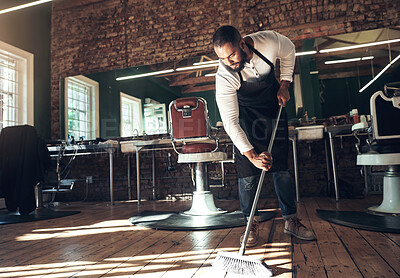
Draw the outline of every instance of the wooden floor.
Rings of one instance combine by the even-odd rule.
[[[176,278],[181,277],[239,277],[230,273],[226,274],[214,268],[210,264],[219,250],[237,252],[239,245],[239,239],[244,227],[206,231],[167,231],[150,229],[131,225],[128,219],[139,211],[152,209],[170,211],[187,209],[191,203],[187,201],[147,201],[139,207],[135,201],[129,202],[117,202],[113,207],[105,203],[72,203],[61,208],[67,210],[81,210],[80,214],[56,219],[17,224],[0,225],[0,277],[172,277]],[[262,245],[246,250],[248,256],[263,256],[267,264],[275,270],[277,277],[400,277],[400,234],[387,234],[354,229],[332,224],[320,219],[316,214],[316,209],[361,210],[380,201],[378,195],[361,200],[341,200],[338,204],[331,198],[304,198],[298,205],[298,213],[304,224],[313,229],[319,240],[315,242],[307,242],[295,239],[283,233],[283,222],[278,211],[277,217],[261,224]],[[221,201],[216,204],[223,209],[238,210],[238,201]],[[276,199],[260,200],[260,207],[267,209],[278,209]]]

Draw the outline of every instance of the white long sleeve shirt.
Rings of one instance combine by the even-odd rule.
[[[239,124],[239,107],[237,97],[237,91],[241,85],[238,73],[229,71],[225,65],[220,61],[216,76],[216,100],[224,126],[224,128],[234,144],[241,153],[251,150],[253,147]],[[275,65],[276,59],[280,59],[280,80],[285,80],[292,82],[293,73],[295,62],[295,48],[293,43],[286,37],[274,31],[261,31],[248,36],[254,41],[254,48],[257,50]],[[243,81],[252,82],[258,82],[258,80],[263,78],[270,73],[271,67],[256,54],[254,53],[250,61],[245,63],[244,68],[241,72]]]

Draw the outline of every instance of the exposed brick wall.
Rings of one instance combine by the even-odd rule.
[[[344,1],[312,0],[296,1],[292,0],[274,1],[259,0],[245,1],[232,0],[228,1],[152,0],[59,0],[53,2],[52,19],[52,43],[51,47],[52,91],[52,138],[59,138],[59,79],[70,75],[83,74],[148,64],[179,60],[184,58],[212,52],[211,40],[213,32],[222,24],[234,24],[244,33],[267,29],[273,29],[286,35],[294,41],[308,38],[400,25],[400,1],[384,0]]]
[[[245,1],[233,0],[222,1],[206,0],[199,1],[187,0],[59,0],[53,2],[52,16],[51,75],[51,90],[52,138],[56,139],[60,137],[59,98],[59,89],[60,79],[70,75],[84,74],[136,66],[179,60],[212,52],[211,39],[214,32],[221,24],[234,24],[243,34],[266,29],[273,29],[287,36],[294,41],[303,39],[358,31],[400,25],[400,1],[384,0],[344,1],[322,0],[305,0],[301,1],[287,0],[278,1],[256,0]],[[172,190],[168,186],[160,187],[160,195],[165,197],[173,191],[184,193],[191,189],[187,187],[190,182],[187,170],[181,165],[180,170],[173,174],[169,173],[158,174],[158,183],[173,184]],[[307,163],[300,169],[304,183],[312,182],[315,186],[302,188],[303,194],[326,194],[326,189],[320,184],[326,181],[326,170],[322,167],[316,170],[314,166],[307,166],[308,160],[303,160]],[[126,198],[126,161],[121,154],[116,161],[116,199]],[[99,178],[92,187],[98,193],[88,198],[108,200],[108,181],[103,177],[105,168],[99,166],[104,172],[97,171],[93,176]],[[234,166],[227,169],[232,174],[227,181],[229,187],[214,190],[220,198],[237,198],[237,184]],[[145,178],[143,192],[143,198],[151,198],[151,182],[148,172],[151,159],[147,159],[143,167]],[[86,168],[91,163],[80,157],[84,161],[77,175],[86,176],[91,170]],[[324,161],[323,150],[319,145],[320,151],[317,160]],[[160,162],[165,157],[165,153],[159,152]],[[271,193],[274,189],[269,186],[265,191]],[[299,148],[308,149],[308,145]],[[304,169],[314,169],[313,172]],[[157,172],[162,173],[162,169]]]

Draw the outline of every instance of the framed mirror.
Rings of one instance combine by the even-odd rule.
[[[177,97],[198,96],[205,98],[208,104],[210,123],[214,126],[220,119],[215,100],[215,74],[217,66],[215,53],[204,53],[206,54],[177,61],[88,74],[62,79],[60,102],[61,136],[65,140],[69,133],[79,138],[81,133],[73,133],[75,129],[84,127],[96,129],[82,132],[87,139],[125,137],[145,134],[164,134],[168,132],[165,125],[168,104]],[[376,91],[382,89],[384,84],[398,80],[400,75],[400,26],[317,38],[294,42],[296,47],[296,64],[293,83],[290,87],[292,101],[287,104],[288,119],[302,117],[307,113],[308,117],[324,118],[347,113],[355,108],[362,114],[369,114],[369,97]],[[87,97],[92,103],[82,104],[69,91],[68,83],[79,78],[92,80],[97,86],[99,93],[94,93],[95,97]],[[91,123],[87,120],[75,119],[77,114],[97,123]],[[88,113],[82,113],[81,108],[85,108]],[[79,88],[82,92],[88,89]],[[87,116],[91,113],[98,116]],[[96,85],[90,86],[96,90]],[[126,102],[123,98],[132,100]]]

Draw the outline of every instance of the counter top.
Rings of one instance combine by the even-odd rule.
[[[326,126],[324,131],[330,133],[334,135],[347,134],[351,134],[352,132],[352,128],[353,124],[343,124],[345,125],[340,125]]]
[[[81,151],[79,150],[86,151],[94,151],[112,149],[118,149],[120,144],[116,143],[101,143],[99,144],[77,144],[69,145],[65,146],[65,150],[70,151]],[[51,152],[58,152],[60,149],[61,145],[58,145],[54,146],[49,146],[47,147],[50,153]]]

